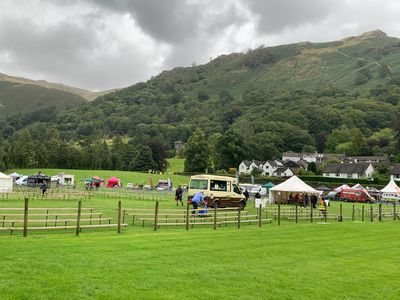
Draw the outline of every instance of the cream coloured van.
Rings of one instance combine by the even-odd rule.
[[[231,177],[203,174],[205,175],[201,175],[191,176],[189,185],[188,196],[188,201],[190,202],[194,195],[198,192],[204,192],[204,200],[209,207],[246,207],[246,200],[240,189],[236,179]]]

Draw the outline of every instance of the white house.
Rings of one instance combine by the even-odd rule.
[[[316,152],[310,153],[302,153],[288,152],[284,152],[282,155],[282,161],[292,161],[297,162],[301,160],[303,160],[307,162],[307,163],[314,162],[318,164],[323,163],[329,160],[341,160],[345,159],[343,154],[338,154],[320,153]]]
[[[257,169],[261,171],[259,172],[263,172],[263,166],[265,162],[261,161],[259,161],[251,160],[253,161],[245,160],[241,162],[239,166],[239,174],[251,174],[251,172],[255,169]]]
[[[262,167],[262,175],[265,176],[273,176],[274,172],[279,168],[283,166],[283,165],[280,161],[276,160],[268,160],[270,161],[266,161]]]
[[[351,178],[355,179],[362,178],[371,178],[375,170],[371,163],[334,163],[332,164],[328,164],[323,172],[324,177],[347,178]]]
[[[274,172],[273,175],[273,176],[284,177],[290,177],[296,174],[288,167],[283,167],[285,166],[277,168]]]
[[[400,164],[395,164],[397,165],[394,165],[390,171],[390,175],[391,179],[396,180],[396,181],[400,180]]]

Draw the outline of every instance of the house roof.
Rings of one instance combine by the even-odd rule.
[[[346,160],[351,160],[355,161],[356,160],[362,162],[381,162],[388,161],[388,156],[386,155],[383,155],[379,156],[350,156],[346,157]]]
[[[271,166],[282,166],[282,165],[279,161],[275,160],[268,160],[266,163],[268,162]]]
[[[332,164],[328,164],[324,170],[323,173],[328,173],[347,174],[351,174],[355,173],[360,174],[364,174],[368,167],[369,167],[370,163],[334,163]]]
[[[275,173],[282,173],[288,170],[289,169],[294,173],[290,168],[286,167],[281,167],[277,168],[274,172]]]
[[[252,161],[258,166],[266,164],[265,163],[265,161],[261,161],[256,160]]]
[[[284,165],[285,167],[294,168],[298,168],[302,166],[302,165],[299,164],[293,161],[289,160],[285,162],[284,161]]]
[[[252,162],[253,161],[245,160],[241,162],[244,163],[247,167],[250,166],[250,165]]]
[[[397,164],[393,166],[390,172],[391,175],[400,175],[400,164]]]

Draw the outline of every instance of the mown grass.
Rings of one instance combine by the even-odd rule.
[[[130,230],[120,235],[105,231],[84,233],[79,237],[67,234],[38,234],[25,239],[19,236],[1,236],[0,241],[1,268],[0,277],[0,292],[3,299],[218,299],[397,299],[400,292],[400,272],[397,254],[400,244],[398,237],[399,223],[349,223],[312,224],[254,227],[244,227],[239,230],[232,227],[218,229],[200,228],[193,230],[165,230],[154,232],[150,228]]]
[[[240,230],[234,225],[219,228],[215,231],[210,227],[196,227],[186,231],[183,227],[163,228],[154,232],[150,222],[146,227],[130,226],[119,236],[114,229],[94,230],[84,230],[78,238],[73,230],[48,232],[31,232],[26,239],[19,233],[11,236],[5,232],[0,233],[0,299],[228,299],[397,299],[400,292],[400,271],[398,257],[400,223],[387,220],[383,222],[339,222],[331,220],[326,224],[316,221],[312,224],[308,221],[283,221],[279,227],[276,221],[262,227],[242,225]],[[118,198],[109,198],[103,193],[83,202],[83,207],[93,207],[115,217]],[[77,201],[31,200],[29,205],[36,207],[75,207]],[[154,208],[154,200],[122,199],[123,207],[141,207]],[[0,207],[21,207],[23,202],[10,196],[7,200],[0,201]],[[160,208],[175,208],[175,202],[166,194],[160,204]],[[342,203],[345,216],[350,215],[352,204]],[[328,209],[337,214],[340,203],[334,202]],[[254,212],[253,202],[245,209]]]

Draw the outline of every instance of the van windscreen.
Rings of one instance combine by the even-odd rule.
[[[196,179],[192,179],[190,182],[190,189],[194,189],[207,190],[208,188],[208,180]]]

